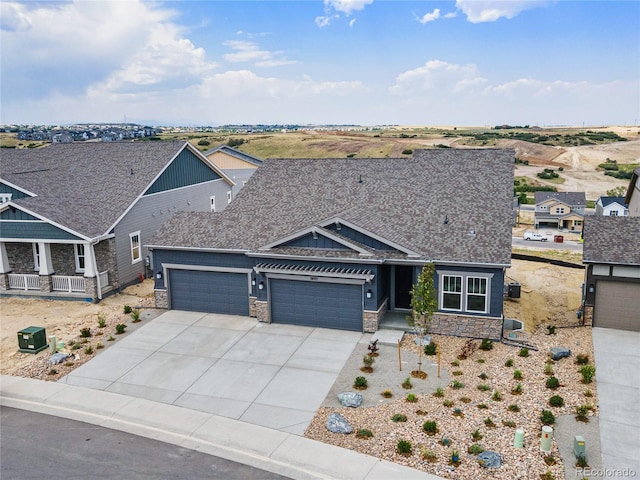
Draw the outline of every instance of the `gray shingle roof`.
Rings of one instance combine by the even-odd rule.
[[[3,149],[0,156],[0,178],[36,194],[37,197],[17,199],[15,203],[88,237],[92,238],[105,234],[108,230],[180,150],[185,146],[186,142],[138,142],[88,143],[54,144],[41,149]]]
[[[584,238],[583,263],[604,263],[634,265],[640,265],[640,217],[602,216],[587,216],[585,220],[583,234]]]
[[[536,191],[534,195],[534,200],[536,204],[537,204],[552,198],[571,206],[586,206],[586,196],[584,192],[556,192]]]
[[[612,204],[616,203],[623,207],[626,206],[624,199],[624,197],[613,197],[601,196],[600,198],[600,202],[604,208],[605,207],[608,206]]]
[[[270,159],[265,162],[226,210],[221,213],[176,213],[148,243],[155,246],[255,251],[286,236],[337,217],[419,254],[421,258],[453,262],[475,262],[491,264],[510,264],[514,151],[509,149],[436,149],[416,151],[412,158],[356,159]]]

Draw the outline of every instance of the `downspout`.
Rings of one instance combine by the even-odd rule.
[[[96,283],[98,296],[98,300],[102,300],[102,296],[100,280],[100,273],[97,266],[97,261],[94,248],[94,244],[90,242],[90,246],[92,259],[94,270],[96,273]]]

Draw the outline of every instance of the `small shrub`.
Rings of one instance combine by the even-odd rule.
[[[554,390],[560,387],[560,383],[556,376],[551,376],[546,380],[545,384],[547,388]]]
[[[436,355],[437,353],[437,344],[432,341],[429,344],[425,345],[424,350],[425,355],[430,356]]]
[[[453,412],[453,415],[459,417],[464,417],[464,414],[460,408],[455,408]]]
[[[394,414],[391,419],[392,421],[396,423],[399,422],[406,422],[407,420],[407,419],[406,415],[402,414]]]
[[[200,139],[197,143],[197,145],[202,146],[209,146],[210,144],[210,142],[208,140],[204,139]]]
[[[452,407],[455,403],[453,400],[446,399],[448,400],[443,401],[443,406],[447,407],[448,408]]]
[[[553,413],[551,411],[547,410],[542,410],[540,419],[543,424],[546,425],[553,425],[555,422],[555,417]]]
[[[122,334],[124,333],[126,329],[126,325],[124,324],[118,324],[115,326],[116,330],[116,334]]]
[[[418,401],[418,397],[414,394],[413,393],[409,393],[406,398],[406,401],[410,403],[415,403]]]
[[[471,435],[472,439],[477,442],[483,438],[483,436],[480,432],[478,428],[471,433]]]
[[[461,401],[461,402],[466,404],[471,402],[471,398],[463,396],[462,398],[461,396],[459,400]]]
[[[391,398],[393,395],[391,391],[387,389],[382,392],[381,391],[381,395],[385,398]]]
[[[357,378],[356,376],[353,386],[354,388],[363,390],[367,388],[368,384],[367,380],[366,378],[362,376],[358,376]]]
[[[579,371],[582,376],[582,382],[583,384],[587,384],[592,383],[596,371],[596,367],[592,365],[588,364],[582,366]]]
[[[397,451],[399,454],[406,455],[410,455],[412,452],[412,446],[410,442],[406,440],[399,440],[397,444]]]
[[[71,361],[68,361],[64,363],[64,366],[70,367],[74,365],[75,364]]]
[[[556,327],[551,325],[550,325],[546,327],[547,329],[547,334],[550,335],[554,335],[555,333]]]
[[[114,341],[115,339],[111,334],[107,340],[108,341]]]
[[[415,413],[422,416],[427,415],[428,412],[424,410],[420,409],[417,409]]]
[[[452,372],[452,375],[456,376],[460,376],[463,375],[463,372],[459,370],[457,370]]]
[[[587,397],[592,397],[593,395],[592,391],[590,389],[586,389],[584,393],[584,396]]]
[[[578,457],[575,466],[578,468],[585,469],[589,468],[588,462],[587,461],[585,457]]]
[[[495,390],[491,398],[495,401],[502,401],[502,397],[501,393],[497,390]]]
[[[484,424],[488,427],[495,427],[496,425],[490,417],[488,417],[484,420]]]
[[[401,384],[404,389],[411,389],[413,386],[411,382],[410,377],[407,377],[402,384]]]
[[[520,410],[519,406],[516,404],[512,404],[507,407],[509,411],[514,412],[519,412]]]
[[[472,339],[470,339],[466,341],[457,357],[460,360],[466,359],[474,353],[478,346],[476,341]]]
[[[423,427],[422,427],[424,432],[430,435],[435,435],[438,431],[437,425],[436,421],[427,421],[423,423]]]
[[[514,360],[510,358],[505,361],[505,367],[512,367],[514,364]]]
[[[89,346],[84,349],[84,352],[86,355],[90,355],[94,353],[93,347]]]
[[[513,374],[513,378],[516,380],[522,380],[523,376],[522,371],[517,369],[516,369]]]
[[[100,342],[99,341],[96,345],[96,349],[100,349],[104,348],[104,345]]]
[[[576,415],[576,420],[581,421],[587,423],[589,422],[588,411],[589,413],[590,407],[587,405],[581,405],[575,407]]]
[[[133,323],[137,323],[140,322],[140,311],[137,309],[136,309],[132,311],[130,315]]]
[[[489,377],[486,373],[482,373],[477,377],[483,380],[485,380],[489,378]]]
[[[104,316],[100,315],[98,315],[97,320],[98,326],[99,328],[103,328],[106,327],[106,320]]]
[[[484,351],[489,351],[493,349],[493,341],[488,339],[483,339],[479,348]]]
[[[555,465],[557,462],[554,456],[552,455],[545,455],[544,457],[544,461],[546,465],[551,466]]]
[[[480,364],[484,364],[486,362],[485,359],[481,358],[477,360],[477,363]]]
[[[125,314],[130,314],[132,311],[132,307],[128,305],[124,305],[123,309]]]
[[[489,407],[486,404],[482,403],[481,403],[477,405],[477,408],[480,409],[486,409]]]
[[[460,462],[460,455],[458,451],[457,450],[453,450],[450,456],[450,463],[456,465],[458,465]]]
[[[423,459],[431,463],[432,463],[436,462],[438,458],[436,453],[431,450],[427,449],[424,445],[421,448],[421,454]]]
[[[464,383],[456,380],[452,382],[451,387],[454,389],[460,389],[464,388]]]
[[[524,347],[522,348],[521,348],[518,354],[518,356],[525,358],[527,358],[529,355],[529,349],[525,347]]]
[[[550,397],[548,404],[554,407],[560,407],[564,406],[564,398],[558,395],[553,395],[555,396]]]
[[[460,364],[461,363],[457,360],[453,360],[455,361],[451,362],[451,366],[458,367]]]
[[[516,427],[516,423],[513,421],[507,420],[503,420],[502,423],[503,426],[510,427]]]
[[[48,372],[49,375],[56,375],[58,373],[56,369],[55,368],[51,368]]]
[[[375,362],[375,358],[369,355],[370,354],[365,354],[363,357],[363,366],[366,368],[371,368],[374,362]]]
[[[92,335],[91,331],[89,327],[85,327],[80,329],[80,337],[85,338],[91,337]]]
[[[411,155],[413,154],[413,150],[411,149],[404,149],[402,152],[403,155]]]
[[[553,474],[550,470],[547,470],[546,472],[540,475],[540,479],[543,480],[555,480],[555,476]]]
[[[589,363],[589,355],[587,354],[578,354],[576,357],[575,363],[578,365],[585,365]]]
[[[473,455],[477,455],[485,451],[485,450],[480,444],[476,443],[470,445],[467,450],[468,453]]]
[[[553,367],[553,366],[554,365],[546,363],[544,369],[544,374],[548,376],[552,375],[554,374]]]
[[[438,387],[434,393],[432,395],[437,398],[440,398],[444,396],[444,390],[440,387]]]
[[[78,342],[77,342],[70,345],[71,350],[78,350],[82,348],[82,345]]]
[[[522,394],[523,390],[522,384],[520,383],[519,383],[511,390],[511,394],[514,395],[518,395]]]

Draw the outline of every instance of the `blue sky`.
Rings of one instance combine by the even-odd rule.
[[[478,0],[436,1],[348,0],[260,1],[5,1],[0,2],[1,123],[62,124],[84,122],[130,122],[175,125],[213,125],[237,123],[464,125],[528,124],[533,125],[637,125],[640,120],[640,1],[490,1]]]

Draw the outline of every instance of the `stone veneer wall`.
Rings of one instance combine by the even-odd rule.
[[[37,278],[39,278],[40,292],[50,292],[53,290],[52,285],[52,277],[49,275],[41,275]]]
[[[32,243],[5,243],[9,265],[12,273],[23,274],[31,274],[38,273],[34,268],[34,260]]]
[[[108,277],[109,285],[116,289],[120,287],[117,274],[117,261],[115,253],[115,238],[108,238],[110,239],[103,240],[94,246],[94,250],[96,258],[97,268],[98,266],[98,272],[108,271]]]
[[[462,337],[479,338],[486,338],[494,340],[500,340],[502,333],[502,327],[503,321],[501,318],[481,317],[475,317],[451,314],[444,314],[438,313],[433,315],[432,320],[430,324],[429,333]]]
[[[161,309],[169,309],[168,300],[168,291],[164,289],[155,289],[154,291],[155,303],[155,307]]]
[[[592,326],[593,324],[593,311],[594,307],[585,305],[583,308],[582,316],[580,320],[581,325]]]
[[[256,311],[256,307],[255,305],[257,298],[253,296],[249,296],[249,316],[251,317],[255,317],[257,316]]]
[[[97,277],[85,277],[84,280],[85,290],[85,294],[89,296],[94,299],[94,303],[98,301],[98,282]]]
[[[3,273],[1,274],[0,275],[0,290],[8,290],[9,286],[9,278],[7,273]]]
[[[269,313],[268,303],[266,301],[262,301],[256,300],[254,304],[255,308],[256,317],[258,321],[266,323],[271,323],[271,319]]]
[[[380,321],[386,312],[387,310],[388,299],[386,299],[377,311],[364,310],[363,321],[363,331],[366,333],[375,333],[378,329]]]

